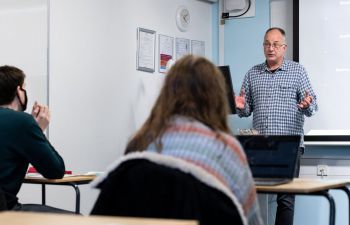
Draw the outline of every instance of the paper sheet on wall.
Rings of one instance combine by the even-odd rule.
[[[140,70],[148,72],[154,72],[155,62],[155,41],[156,37],[155,36],[155,31],[139,28],[138,31],[138,47],[137,52],[138,50],[137,59],[137,69]]]
[[[176,59],[180,59],[181,57],[185,55],[190,54],[190,40],[188,39],[180,38],[176,38],[175,50],[176,52]]]
[[[164,73],[165,73],[167,68],[166,67],[168,62],[173,59],[173,50],[174,38],[169,36],[159,34],[159,72]]]
[[[204,56],[205,56],[205,43],[204,41],[192,40],[191,41],[191,51],[193,55]]]

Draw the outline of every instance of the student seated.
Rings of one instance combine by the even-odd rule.
[[[148,151],[144,151],[126,155],[117,159],[108,169],[104,174],[93,181],[92,186],[101,190],[93,208],[91,212],[92,215],[100,215],[153,218],[180,219],[194,220],[198,221],[199,225],[211,225],[215,224],[226,225],[248,225],[247,220],[242,206],[238,200],[227,187],[215,177],[196,165],[176,157],[166,155]]]
[[[179,158],[203,169],[214,176],[233,192],[242,206],[249,225],[262,224],[253,178],[244,152],[240,144],[232,135],[229,129],[227,118],[229,111],[226,94],[226,88],[224,78],[216,66],[205,58],[188,55],[178,60],[171,68],[167,74],[159,96],[147,120],[131,139],[126,148],[126,154],[145,151],[152,152]]]
[[[0,185],[6,200],[7,209],[11,210],[52,212],[69,212],[47,206],[32,204],[19,204],[17,196],[23,182],[29,164],[31,164],[46,178],[50,178],[54,179],[63,177],[65,169],[64,161],[52,146],[46,138],[43,132],[49,124],[50,114],[48,107],[37,103],[34,104],[31,115],[24,112],[27,107],[27,96],[25,86],[25,75],[22,70],[12,66],[1,66],[0,69]]]

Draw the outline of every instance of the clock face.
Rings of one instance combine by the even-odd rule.
[[[189,10],[185,7],[184,6],[180,6],[177,10],[176,15],[176,23],[179,30],[183,32],[188,30],[189,29],[190,21],[190,14]]]

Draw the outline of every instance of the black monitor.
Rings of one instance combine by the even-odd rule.
[[[248,162],[254,178],[293,178],[297,167],[297,160],[299,156],[299,151],[301,136],[296,136],[290,135],[283,136],[275,135],[277,136],[269,135],[271,136],[259,135],[237,135],[236,137],[241,144],[244,150],[247,157]]]
[[[225,66],[218,66],[219,69],[222,73],[224,75],[227,89],[227,96],[228,102],[230,109],[230,114],[236,114],[236,112],[235,97],[232,85],[231,75],[229,66],[227,65]]]

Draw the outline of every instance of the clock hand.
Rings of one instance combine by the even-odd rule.
[[[188,22],[188,17],[187,14],[184,18],[185,21]]]
[[[187,15],[184,16],[184,20],[187,24],[189,21],[189,16]]]

